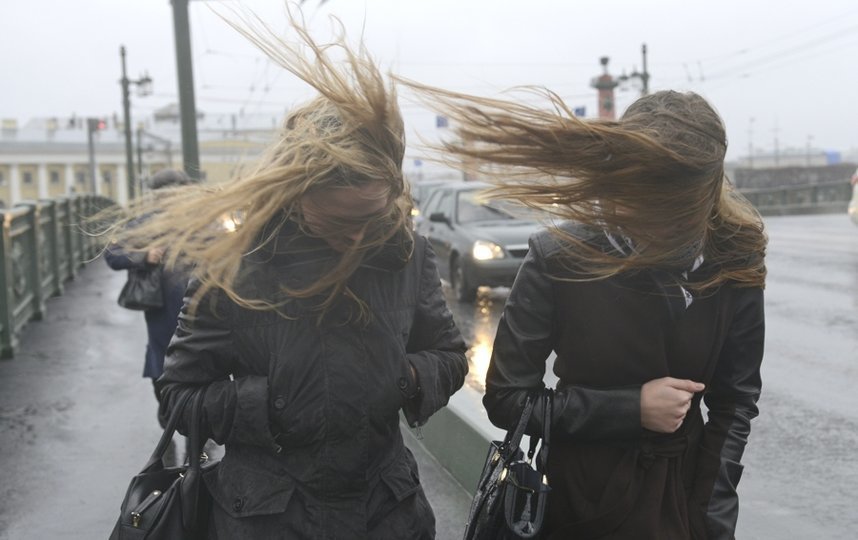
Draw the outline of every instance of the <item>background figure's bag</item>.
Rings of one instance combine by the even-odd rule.
[[[201,433],[202,407],[205,389],[196,392],[194,397],[188,463],[178,467],[164,467],[163,457],[175,432],[178,421],[193,392],[187,392],[175,407],[158,445],[142,471],[132,479],[121,507],[121,513],[109,540],[201,540],[206,538],[212,498],[203,481],[201,471],[217,466],[219,462],[201,463],[201,452],[203,444]]]
[[[161,285],[163,270],[163,266],[159,265],[150,269],[128,269],[128,278],[117,300],[119,305],[125,308],[133,310],[145,310],[162,308],[164,304],[163,294]]]
[[[472,503],[463,540],[498,540],[539,538],[549,491],[545,474],[550,438],[551,414],[553,403],[553,391],[549,388],[528,395],[520,418],[515,428],[509,431],[503,441],[492,441]],[[531,437],[527,460],[519,446],[537,400],[544,400],[543,432],[541,437]],[[536,448],[541,439],[542,444],[535,468],[531,465]]]

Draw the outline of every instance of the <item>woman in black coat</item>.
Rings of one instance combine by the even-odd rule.
[[[144,361],[143,377],[151,379],[159,404],[160,402],[160,390],[157,380],[162,374],[167,347],[176,329],[178,316],[182,306],[189,275],[188,270],[181,268],[162,269],[159,282],[163,300],[162,307],[145,310],[144,315],[147,331],[147,340]],[[112,243],[104,250],[104,258],[109,267],[114,270],[148,270],[153,271],[161,265],[164,252],[160,249],[137,251],[127,251],[116,243]],[[146,180],[150,192],[149,196],[155,197],[165,189],[190,184],[191,180],[184,172],[164,168]],[[134,222],[128,225],[133,228]]]
[[[226,448],[221,464],[203,477],[215,500],[208,537],[224,539],[286,538],[291,539],[432,539],[435,533],[433,513],[421,487],[417,466],[400,433],[400,412],[411,426],[421,426],[463,383],[467,370],[464,343],[444,300],[433,253],[425,239],[412,236],[409,217],[411,206],[401,167],[405,147],[402,121],[394,94],[364,49],[356,54],[341,43],[318,45],[299,26],[294,27],[313,56],[311,63],[274,35],[247,34],[276,61],[320,92],[320,96],[290,112],[278,139],[256,167],[226,184],[194,186],[172,194],[149,220],[128,235],[145,249],[171,247],[168,252],[194,264],[194,273],[160,382],[164,387],[165,411],[171,413],[186,394],[204,392],[204,426],[210,437]],[[238,225],[230,233],[217,225],[225,216]],[[344,68],[328,56],[335,49],[345,56]],[[185,409],[181,429],[186,431],[191,411]]]
[[[736,488],[742,473],[741,459],[760,392],[764,333],[765,236],[762,221],[751,205],[732,188],[723,171],[727,140],[722,122],[710,105],[698,95],[664,91],[638,99],[617,122],[578,120],[554,94],[552,111],[424,88],[441,103],[443,112],[455,121],[466,144],[448,143],[446,150],[492,166],[495,174],[504,176],[493,193],[545,211],[562,220],[531,239],[530,250],[513,285],[498,329],[486,382],[485,405],[492,423],[510,429],[520,416],[526,394],[542,387],[546,358],[555,351],[554,373],[558,376],[548,468],[549,498],[546,531],[548,539],[725,540],[734,538],[738,507]],[[528,429],[539,434],[543,416],[539,405]],[[708,410],[705,420],[700,407],[702,399]]]

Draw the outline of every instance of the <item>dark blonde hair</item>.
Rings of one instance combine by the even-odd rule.
[[[195,301],[212,288],[219,289],[241,306],[261,310],[276,309],[283,301],[242,296],[238,286],[243,261],[248,254],[272,242],[288,222],[298,223],[298,230],[304,230],[300,201],[307,193],[379,182],[386,187],[387,203],[385,210],[364,224],[364,239],[337,258],[329,270],[304,288],[290,288],[281,283],[282,298],[320,298],[316,308],[323,314],[343,293],[367,308],[347,287],[347,281],[366,257],[378,251],[395,236],[410,239],[409,217],[411,202],[401,171],[405,145],[403,123],[392,83],[387,83],[362,43],[355,51],[346,44],[341,25],[339,35],[332,43],[318,44],[298,21],[289,19],[298,42],[286,41],[253,15],[230,23],[278,64],[316,89],[320,95],[289,113],[277,138],[251,171],[223,184],[204,183],[169,189],[156,200],[137,201],[130,207],[130,215],[111,231],[115,240],[131,249],[167,249],[168,264],[189,264],[201,283]],[[232,233],[217,225],[226,216],[240,218],[241,225]],[[133,227],[124,227],[132,220],[141,222]]]
[[[724,126],[716,111],[698,94],[661,91],[641,98],[631,105],[619,121],[579,120],[558,96],[546,90],[531,89],[549,100],[551,111],[511,101],[482,98],[447,91],[400,79],[453,121],[458,139],[443,142],[440,149],[497,186],[488,195],[510,199],[553,215],[630,239],[636,250],[625,255],[606,249],[556,226],[554,230],[566,247],[562,252],[563,263],[579,279],[601,279],[624,272],[656,267],[686,270],[701,252],[710,271],[691,274],[685,284],[698,292],[711,289],[729,281],[742,286],[764,286],[766,271],[764,261],[766,242],[762,219],[748,201],[735,191],[723,172],[727,144]]]

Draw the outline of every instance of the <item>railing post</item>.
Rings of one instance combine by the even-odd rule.
[[[75,259],[74,263],[76,268],[82,267],[85,259],[85,237],[83,233],[83,225],[84,196],[79,196],[74,199],[73,206],[74,210],[73,229],[75,241]]]
[[[63,292],[63,283],[60,268],[60,240],[58,218],[58,202],[53,200],[40,201],[41,209],[41,224],[40,228],[42,239],[42,260],[44,264],[41,269],[44,285],[50,293],[44,296],[60,296]]]
[[[71,203],[69,197],[60,197],[56,202],[57,240],[58,266],[57,270],[59,282],[61,284],[75,276],[76,269],[72,263],[73,259],[73,246],[71,240]]]
[[[12,290],[13,282],[13,275],[11,251],[11,225],[13,214],[0,211],[0,217],[2,217],[2,238],[0,238],[0,358],[9,358],[13,356],[16,343],[14,327],[14,294]]]
[[[27,224],[25,247],[29,260],[29,272],[28,281],[33,289],[32,308],[32,319],[41,320],[44,314],[44,296],[41,275],[41,235],[39,231],[40,209],[38,203],[31,201],[24,201],[17,206],[28,207],[29,211],[24,218]]]

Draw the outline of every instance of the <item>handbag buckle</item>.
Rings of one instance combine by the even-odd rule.
[[[142,515],[155,501],[163,493],[159,490],[154,490],[138,505],[136,509],[131,512],[131,518],[132,526],[138,529],[142,520]]]

